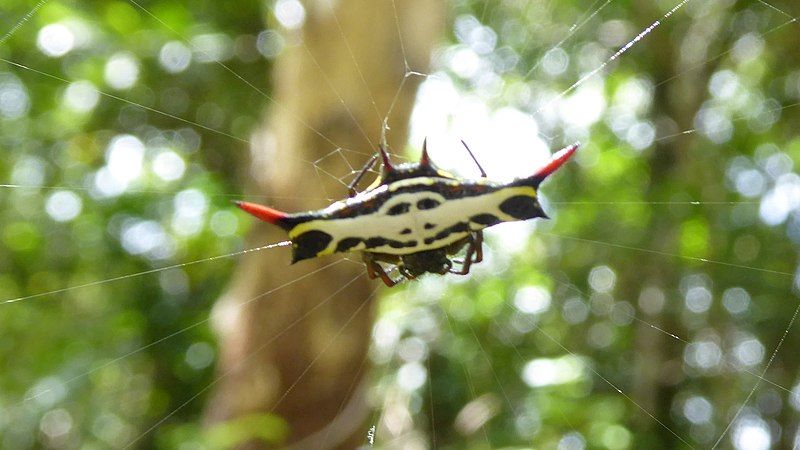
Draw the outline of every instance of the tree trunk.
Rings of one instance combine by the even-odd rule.
[[[444,3],[430,0],[310,0],[305,2],[305,22],[299,30],[287,34],[285,48],[274,64],[274,99],[264,129],[253,140],[251,173],[259,194],[274,196],[263,202],[289,212],[318,208],[344,196],[353,168],[359,169],[380,142],[382,122],[388,113],[388,143],[397,151],[403,148],[407,138],[408,122],[420,76],[407,76],[408,71],[426,72],[432,46],[441,36],[444,18]],[[287,444],[297,448],[353,448],[366,441],[368,427],[364,422],[368,412],[364,398],[365,363],[374,312],[374,293],[382,284],[367,280],[360,258],[326,257],[289,266],[289,249],[273,249],[248,254],[242,259],[228,289],[215,306],[213,322],[219,338],[218,382],[206,408],[207,422],[218,423],[253,414],[275,413],[289,424],[290,434]],[[254,247],[287,239],[284,233],[267,224],[256,224],[246,246]],[[251,439],[242,448],[262,448],[265,443]]]

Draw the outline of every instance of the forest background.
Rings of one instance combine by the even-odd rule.
[[[796,448],[800,418],[798,256],[800,245],[800,102],[800,10],[794,2],[674,0],[564,1],[293,0],[230,2],[4,0],[0,16],[0,396],[0,445],[4,448],[353,448],[370,443],[379,448],[666,448]],[[543,205],[553,220],[499,226],[487,233],[486,260],[466,276],[431,276],[390,289],[367,279],[357,256],[331,257],[289,266],[289,249],[272,246],[286,237],[235,209],[230,200],[245,199],[292,211],[320,208],[344,196],[347,184],[385,136],[398,162],[416,158],[426,135],[433,160],[464,177],[479,176],[458,139],[468,142],[492,179],[528,175],[556,149],[578,140],[583,144],[576,157],[542,186]]]

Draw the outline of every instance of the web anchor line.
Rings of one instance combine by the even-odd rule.
[[[713,450],[717,448],[728,433],[730,429],[744,410],[757,389],[760,385],[762,380],[765,379],[766,374],[784,343],[790,330],[794,324],[800,311],[800,305],[798,305],[793,314],[779,341],[771,355],[761,374],[734,416],[729,422],[714,444],[711,448]]]
[[[40,0],[37,4],[16,23],[0,40],[0,47],[9,39],[26,23],[47,3],[50,1],[48,0]]]
[[[777,275],[795,277],[794,273],[769,269],[738,264],[698,257],[689,256],[665,252],[649,249],[618,244],[596,240],[582,238],[574,236],[563,235],[554,233],[540,233],[544,235],[582,242],[596,244],[613,247],[671,257],[712,264],[716,264],[736,268],[750,270]]]
[[[153,431],[174,415],[228,376],[248,363],[258,354],[290,329],[308,317],[315,311],[325,305],[348,286],[364,275],[360,273],[317,304],[262,344],[224,372],[216,377],[204,387],[156,422],[149,428],[137,436],[122,448],[126,449],[131,448],[134,444]],[[369,302],[376,292],[374,289],[353,313],[325,347],[312,361],[292,386],[293,388],[316,362],[332,345],[350,323]],[[275,404],[270,412],[274,411],[275,407],[288,395],[288,390]]]
[[[79,379],[103,369],[136,354],[148,349],[210,321],[210,316],[203,319],[151,342],[150,343],[110,360],[82,373],[64,381],[64,384],[67,385]],[[344,259],[340,259],[319,268],[280,285],[240,303],[235,304],[233,308],[240,308],[265,297],[323,271],[344,261]],[[45,389],[23,399],[22,402],[33,400],[51,391],[53,389]]]
[[[571,92],[601,71],[625,53],[636,44],[647,36],[655,29],[661,25],[663,21],[667,19],[692,0],[682,0],[662,17],[654,22],[623,46],[604,62],[581,78],[544,105],[535,110],[532,114],[535,115],[555,102],[559,100]]]
[[[105,284],[120,280],[127,279],[164,271],[216,260],[279,247],[283,247],[291,245],[291,241],[286,241],[243,250],[237,252],[214,256],[198,260],[182,263],[125,275],[78,285],[71,286],[55,290],[14,298],[0,302],[0,306],[18,302],[25,300],[51,295],[93,286]]]

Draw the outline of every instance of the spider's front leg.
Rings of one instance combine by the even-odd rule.
[[[379,155],[377,153],[368,160],[353,180],[348,187],[348,197],[351,198],[357,194],[356,187],[363,177],[374,165]]]
[[[464,140],[461,140],[461,142],[464,146],[472,159],[475,163],[479,170],[482,178],[486,178],[487,176],[486,172],[485,171],[482,167],[473,153]]]
[[[369,278],[372,279],[380,278],[387,287],[393,287],[398,283],[390,277],[379,263],[375,261],[373,256],[367,252],[363,252],[362,257],[363,261],[366,265],[367,273]]]

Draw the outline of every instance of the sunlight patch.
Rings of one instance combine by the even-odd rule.
[[[178,234],[184,236],[189,236],[199,233],[202,229],[205,215],[208,209],[208,200],[202,192],[196,189],[187,189],[177,194],[174,199],[173,204],[175,211],[172,220],[172,228]]]
[[[74,422],[69,412],[60,408],[49,411],[45,413],[40,422],[40,431],[47,437],[51,444],[54,444],[65,438],[72,429],[74,424]]]
[[[739,338],[733,349],[733,354],[739,363],[746,366],[754,366],[762,362],[765,356],[766,350],[762,343],[754,337],[746,335]]]
[[[55,192],[48,197],[45,203],[45,209],[50,217],[59,222],[67,222],[76,218],[80,213],[82,209],[82,202],[80,197],[71,191],[64,190]]]
[[[117,136],[112,139],[107,149],[106,153],[107,167],[109,175],[116,181],[123,186],[123,191],[128,184],[137,179],[141,175],[145,149],[144,143],[135,136],[126,134]]]
[[[397,382],[400,387],[406,391],[410,392],[418,389],[424,385],[427,379],[427,371],[419,362],[411,362],[403,365],[397,372]]]
[[[33,186],[38,186],[43,183],[45,176],[45,162],[41,158],[34,156],[24,156],[15,163],[11,176],[11,180],[14,184]]]
[[[532,360],[525,365],[522,372],[522,380],[531,387],[540,387],[552,385],[564,384],[578,381],[585,377],[585,364],[580,357],[572,355],[568,355],[557,358],[541,358]]]
[[[139,77],[140,70],[138,61],[135,56],[127,52],[120,52],[113,55],[108,61],[105,66],[104,73],[104,78],[107,84],[114,89],[121,90],[129,89],[135,85]]]
[[[275,17],[284,27],[291,30],[299,28],[304,23],[306,15],[305,10],[301,3],[297,0],[278,0],[275,5],[274,10]]]
[[[562,307],[562,316],[567,323],[576,324],[584,322],[588,318],[589,312],[589,307],[584,301],[577,297],[573,297],[565,302]]]
[[[187,69],[190,65],[192,54],[191,50],[186,45],[179,41],[172,41],[163,45],[159,52],[158,60],[163,69],[170,73],[178,73]]]
[[[71,30],[65,25],[56,23],[45,26],[39,32],[37,36],[37,47],[46,55],[52,57],[59,57],[63,56],[72,50],[75,45],[75,37]]]
[[[40,405],[44,407],[52,406],[64,399],[68,392],[66,387],[63,381],[56,377],[47,377],[40,381],[26,393],[26,399],[33,399]]]
[[[609,267],[605,265],[598,266],[591,269],[588,279],[589,284],[594,291],[602,293],[607,293],[613,290],[616,283],[616,273]]]
[[[201,370],[211,365],[214,360],[215,352],[212,346],[205,342],[194,342],[187,350],[185,354],[185,362],[195,370]]]
[[[152,163],[152,170],[158,177],[165,181],[174,181],[179,179],[183,176],[186,166],[184,160],[176,153],[170,150],[163,150],[156,155]]]
[[[584,450],[586,447],[586,441],[580,433],[576,432],[570,432],[563,436],[559,441],[558,445],[557,450]]]
[[[766,193],[763,197],[760,205],[759,212],[763,222],[769,225],[774,226],[779,225],[786,221],[792,212],[800,209],[800,176],[791,173],[782,175],[779,177],[774,188]]]
[[[711,307],[712,301],[712,293],[704,286],[692,286],[687,291],[685,295],[685,305],[688,310],[694,313],[702,313],[707,311]]]
[[[712,417],[714,408],[712,404],[703,396],[692,396],[685,401],[683,407],[683,415],[691,422],[696,425],[707,423],[709,423]]]
[[[218,211],[212,215],[209,225],[212,231],[219,237],[227,237],[235,235],[239,225],[239,220],[237,216],[229,211]]]
[[[599,121],[606,108],[606,103],[603,83],[599,81],[592,81],[586,83],[577,89],[575,93],[564,99],[559,102],[559,115],[567,127],[587,128]]]
[[[691,343],[687,346],[684,353],[684,359],[685,363],[692,367],[698,368],[704,370],[710,370],[717,367],[722,361],[722,352],[718,344],[711,340],[702,340]]]
[[[128,253],[136,255],[148,254],[149,258],[162,259],[172,256],[173,248],[171,241],[158,222],[149,221],[141,221],[131,222],[125,225],[121,234],[121,244]]]
[[[750,415],[741,419],[737,424],[733,432],[732,438],[736,448],[742,450],[768,450],[771,446],[771,437],[768,424],[758,416]]]
[[[411,141],[417,143],[427,138],[431,156],[439,166],[471,178],[478,178],[478,173],[474,163],[466,152],[460,139],[464,139],[492,180],[505,181],[531,174],[547,160],[553,151],[541,136],[538,122],[528,114],[515,108],[507,107],[493,111],[476,95],[461,96],[451,80],[444,74],[429,78],[421,85],[411,119]]]
[[[100,98],[100,94],[94,84],[85,80],[70,83],[64,93],[64,102],[67,107],[77,112],[88,112],[95,108],[98,103]]]
[[[256,45],[258,52],[268,59],[272,59],[279,55],[284,46],[284,40],[280,33],[273,30],[265,30],[258,34]]]
[[[26,114],[30,107],[30,98],[25,87],[22,83],[16,76],[4,73],[0,73],[0,116],[10,119],[20,118]]]
[[[516,308],[522,312],[529,314],[539,314],[548,310],[550,306],[551,300],[550,292],[542,286],[527,286],[518,290],[514,298],[514,304]]]
[[[556,47],[546,52],[542,60],[542,68],[544,72],[551,76],[558,76],[563,74],[569,66],[569,55],[560,47]]]
[[[222,33],[215,33],[211,34],[204,34],[193,37],[190,41],[195,52],[195,59],[202,63],[208,63],[221,61],[229,59],[233,53],[233,45],[229,37]]]
[[[734,287],[726,290],[723,294],[723,305],[728,312],[735,315],[744,313],[748,310],[750,303],[750,295],[746,290],[740,287]]]

